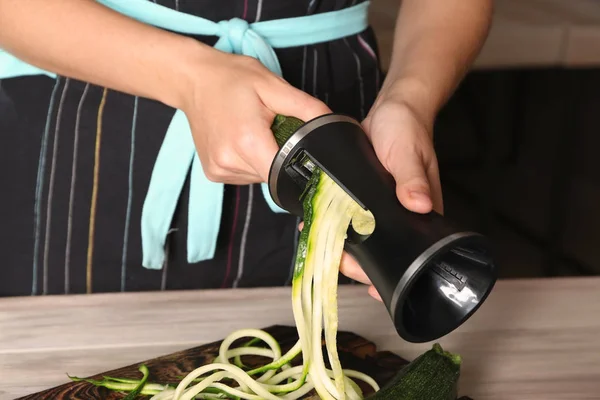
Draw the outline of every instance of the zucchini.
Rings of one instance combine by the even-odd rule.
[[[460,375],[461,359],[459,355],[444,351],[440,345],[436,343],[432,348],[418,357],[401,370],[388,384],[369,398],[371,400],[456,400],[458,393],[458,383]]]
[[[304,121],[294,117],[277,114],[275,117],[271,126],[271,130],[274,136],[279,147],[283,146],[283,145],[292,134],[295,133],[298,128],[304,124]]]
[[[355,380],[361,380],[375,391],[374,400],[455,400],[460,366],[460,357],[444,351],[438,344],[408,365],[382,390],[373,378],[361,372],[343,368],[339,359],[337,347],[338,316],[337,311],[337,292],[339,268],[347,232],[350,226],[361,235],[368,235],[376,228],[372,213],[363,209],[326,173],[315,166],[301,198],[303,206],[304,222],[297,250],[292,283],[292,309],[299,338],[297,343],[283,355],[276,340],[266,332],[256,329],[241,329],[230,334],[221,344],[218,357],[213,362],[194,369],[173,386],[148,382],[148,369],[143,365],[139,367],[144,377],[139,380],[105,377],[100,381],[71,377],[72,380],[81,380],[117,391],[128,392],[128,399],[134,399],[140,395],[153,395],[152,400],[181,400],[226,398],[252,400],[297,400],[314,389],[322,400],[359,400],[364,398],[362,390]],[[304,122],[298,118],[276,115],[271,128],[278,145],[282,146]],[[250,370],[240,359],[244,354],[272,358],[271,362]],[[235,348],[231,346],[245,336],[252,339]],[[294,367],[291,360],[302,354],[302,364]],[[322,337],[324,332],[326,352],[323,352]],[[326,367],[325,356],[329,360],[330,369]],[[259,342],[265,343],[266,347],[258,346]]]

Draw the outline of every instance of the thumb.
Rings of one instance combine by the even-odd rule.
[[[276,90],[268,96],[261,98],[264,104],[275,113],[298,118],[306,122],[322,115],[332,113],[331,109],[322,101],[286,83],[284,83]]]
[[[432,209],[431,192],[426,172],[421,159],[417,154],[413,153],[400,157],[396,157],[391,172],[395,179],[396,183],[396,191],[398,198],[404,207],[414,212],[423,213],[429,213]]]
[[[305,122],[325,114],[332,113],[327,105],[314,97],[292,86],[284,81],[276,90],[270,91],[266,94],[261,96],[261,100],[266,107],[273,112],[272,119],[278,114],[295,117]],[[270,166],[279,149],[270,129],[272,118],[264,129],[269,131],[271,140],[256,149],[255,158],[261,161],[261,168],[254,168],[264,181],[268,181]]]

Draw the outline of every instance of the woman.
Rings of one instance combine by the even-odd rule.
[[[0,47],[4,52],[2,89],[11,102],[10,113],[1,116],[0,161],[3,266],[0,270],[0,296],[280,285],[288,284],[297,238],[298,219],[276,208],[259,185],[267,180],[269,167],[277,149],[269,128],[275,114],[293,115],[306,120],[332,111],[348,114],[361,120],[380,160],[396,179],[399,201],[414,212],[442,211],[442,198],[431,130],[437,112],[463,76],[484,42],[490,20],[492,0],[404,0],[398,14],[391,65],[386,77],[382,80],[373,32],[365,25],[367,2],[351,0],[96,0],[0,0]],[[349,278],[369,285],[367,277],[352,259],[345,256],[340,270]],[[327,23],[313,18],[277,22],[276,33],[264,33],[266,23],[287,18],[319,15],[329,18]],[[368,293],[379,298],[372,286]]]

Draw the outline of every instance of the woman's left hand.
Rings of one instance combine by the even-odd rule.
[[[437,160],[433,145],[433,115],[420,114],[410,103],[398,96],[392,96],[382,92],[362,124],[373,145],[378,158],[395,179],[397,196],[403,206],[414,212],[427,213],[433,209],[439,213],[443,213],[443,202]],[[368,292],[374,298],[381,301],[381,298],[360,266],[349,254],[344,253],[340,269],[345,276],[370,286]]]

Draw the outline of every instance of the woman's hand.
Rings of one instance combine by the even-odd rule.
[[[373,145],[377,156],[384,166],[393,176],[396,182],[396,191],[399,201],[409,210],[421,213],[429,213],[432,209],[443,214],[443,201],[437,161],[433,145],[433,116],[427,117],[421,114],[404,99],[389,97],[384,96],[376,102],[364,122],[363,126]]]
[[[185,100],[182,109],[186,114],[191,126],[197,150],[206,176],[211,180],[231,184],[244,184],[267,181],[270,167],[278,148],[270,127],[276,114],[292,115],[306,121],[331,111],[324,103],[289,84],[284,80],[271,72],[258,61],[249,57],[224,53],[210,48],[198,58],[198,70],[190,73],[189,97]]]
[[[436,114],[452,93],[471,65],[484,43],[492,20],[493,0],[404,0],[399,8],[396,24],[393,47],[385,82],[377,100],[363,123],[364,127],[372,142],[379,159],[396,180],[398,199],[408,209],[415,212],[426,213],[433,209],[439,213],[444,213],[437,161],[434,151],[432,137],[433,124]],[[371,284],[363,271],[351,257],[345,256],[341,268],[343,274],[366,284]],[[375,298],[380,298],[371,285],[368,292]]]
[[[123,92],[156,100],[183,111],[190,122],[196,146],[204,169],[209,179],[225,183],[242,184],[267,180],[270,165],[277,152],[277,146],[270,129],[275,113],[293,115],[307,120],[330,111],[323,103],[288,84],[252,58],[224,53],[191,38],[154,27],[125,16],[93,0],[0,0],[0,47],[26,62],[55,73]]]
[[[397,196],[403,206],[412,211],[420,213],[427,213],[433,209],[439,213],[443,213],[443,202],[437,161],[433,146],[432,134],[433,116],[420,115],[412,105],[401,96],[395,96],[382,91],[367,117],[363,122],[363,126],[373,145],[377,156],[384,166],[395,178]],[[369,286],[368,293],[381,302],[381,298],[360,266],[350,255],[344,253],[340,269],[343,274],[353,279]]]

